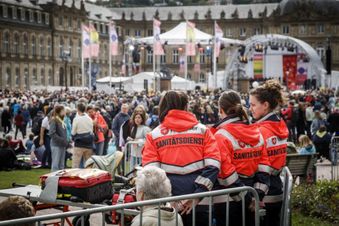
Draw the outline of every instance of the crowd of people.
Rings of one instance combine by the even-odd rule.
[[[12,155],[24,153],[29,154],[43,166],[55,171],[63,169],[68,158],[72,158],[72,168],[81,168],[91,155],[106,155],[113,143],[116,151],[122,151],[129,141],[138,141],[145,145],[134,145],[131,153],[133,165],[142,164],[145,168],[137,178],[137,190],[141,191],[137,199],[142,200],[172,195],[184,195],[218,189],[237,187],[245,185],[253,187],[259,194],[261,207],[266,207],[265,225],[279,225],[279,218],[282,201],[282,185],[280,173],[286,162],[287,140],[298,145],[300,154],[318,153],[321,158],[329,158],[329,146],[332,135],[339,132],[339,99],[334,90],[311,90],[303,92],[284,92],[278,81],[270,80],[254,88],[247,94],[240,94],[232,90],[205,92],[197,90],[186,93],[177,91],[169,91],[148,96],[144,93],[126,94],[112,94],[82,91],[60,91],[51,93],[46,91],[24,92],[6,90],[1,93],[0,114],[4,138],[1,143],[0,155],[11,151]],[[242,225],[241,213],[242,205],[237,194],[234,194],[230,206],[231,216],[229,225]],[[192,209],[200,200],[182,202],[179,209],[184,226],[192,225]],[[225,200],[214,204],[216,225],[225,225]],[[207,225],[208,215],[207,205],[196,205],[196,221],[198,225]],[[247,194],[245,202],[247,214],[246,225],[251,225],[254,208],[252,198]],[[0,168],[8,168],[8,162],[0,159]],[[147,181],[158,188],[149,193]],[[173,209],[163,207],[162,211],[170,211],[169,215],[173,216]],[[160,181],[171,186],[160,186]],[[14,125],[15,131],[14,139],[12,134]],[[27,140],[27,131],[31,132]],[[158,180],[151,177],[158,175]],[[17,138],[20,131],[21,139]]]

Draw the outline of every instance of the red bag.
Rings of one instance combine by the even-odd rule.
[[[136,202],[136,198],[134,193],[130,190],[120,190],[120,192],[119,193],[115,193],[112,198],[112,205],[114,205],[126,203]],[[121,219],[121,215],[114,210],[112,212],[112,224],[120,224]],[[130,216],[125,214],[124,217],[124,222],[127,223],[132,222],[134,216]]]
[[[94,203],[99,203],[103,201],[112,197],[112,179],[111,175],[107,172],[102,170],[96,169],[67,169],[55,172],[44,175],[40,177],[40,181],[43,189],[45,188],[45,182],[48,177],[53,176],[59,176],[58,187],[58,198],[67,199],[74,197],[81,199],[83,201]]]

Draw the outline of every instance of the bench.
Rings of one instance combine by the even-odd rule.
[[[294,183],[297,177],[303,178],[306,178],[311,174],[315,175],[314,170],[314,164],[316,163],[317,159],[317,154],[304,155],[296,154],[288,154],[287,157],[286,161],[286,165],[289,169],[293,177],[293,181]]]

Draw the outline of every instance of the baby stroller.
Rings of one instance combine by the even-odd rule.
[[[111,205],[121,204],[126,203],[135,202],[136,198],[133,177],[129,176],[133,174],[139,169],[137,167],[127,175],[124,176],[118,175],[116,173],[120,163],[123,158],[123,153],[118,151],[111,154],[104,156],[97,156],[95,155],[86,161],[85,166],[87,168],[96,168],[107,171],[112,174],[113,192],[112,200],[106,202],[106,204]],[[121,215],[117,211],[113,211],[110,213],[105,213],[105,220],[107,224],[121,224]],[[125,213],[124,218],[124,225],[130,225],[135,215],[126,215]],[[138,214],[137,210],[134,211],[136,216]],[[129,211],[133,213],[133,210]]]

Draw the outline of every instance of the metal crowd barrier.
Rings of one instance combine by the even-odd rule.
[[[282,170],[281,174],[280,175],[282,179],[283,183],[283,201],[281,213],[280,222],[280,226],[290,226],[291,224],[291,194],[293,186],[293,178],[291,173],[289,169],[285,166]]]
[[[130,141],[126,143],[124,149],[123,148],[124,158],[123,168],[124,170],[124,175],[128,175],[131,171],[133,171],[135,167],[141,165],[141,161],[142,161],[141,157],[139,157],[135,157],[133,152],[137,152],[141,151],[145,141]],[[141,154],[140,152],[140,156],[141,156]]]
[[[330,149],[330,156],[332,165],[331,168],[331,180],[339,180],[339,167],[338,163],[339,149],[339,136],[338,136],[334,134],[331,140]]]
[[[225,196],[226,200],[231,200],[230,199],[230,194],[235,193],[240,195],[243,206],[245,205],[245,195],[249,192],[253,196],[255,203],[255,226],[259,226],[259,197],[254,188],[245,186],[243,187],[226,189],[222,190],[178,196],[145,201],[114,205],[113,206],[95,207],[90,209],[80,210],[55,214],[44,215],[5,221],[0,222],[0,226],[7,225],[13,225],[35,223],[39,226],[43,224],[42,222],[51,220],[60,219],[63,225],[66,218],[71,217],[76,217],[81,216],[81,225],[84,226],[86,221],[91,214],[100,213],[102,217],[102,221],[101,225],[106,225],[105,218],[105,214],[114,210],[121,214],[121,226],[127,225],[124,221],[125,215],[129,213],[129,210],[139,207],[140,211],[140,226],[143,226],[143,207],[148,206],[158,206],[158,226],[161,226],[161,216],[160,207],[165,203],[175,202],[185,200],[192,200],[206,198],[208,199],[209,215],[209,226],[213,226],[213,197],[220,196]],[[225,214],[226,218],[226,225],[229,226],[228,221],[231,216],[229,214],[229,201],[226,204],[226,210]],[[193,207],[192,212],[192,216],[193,226],[196,225],[195,219],[196,211],[196,207]],[[245,218],[245,208],[243,207],[242,210],[242,217]],[[178,212],[176,215],[176,226],[178,226]],[[243,226],[245,226],[245,222],[243,220]]]

